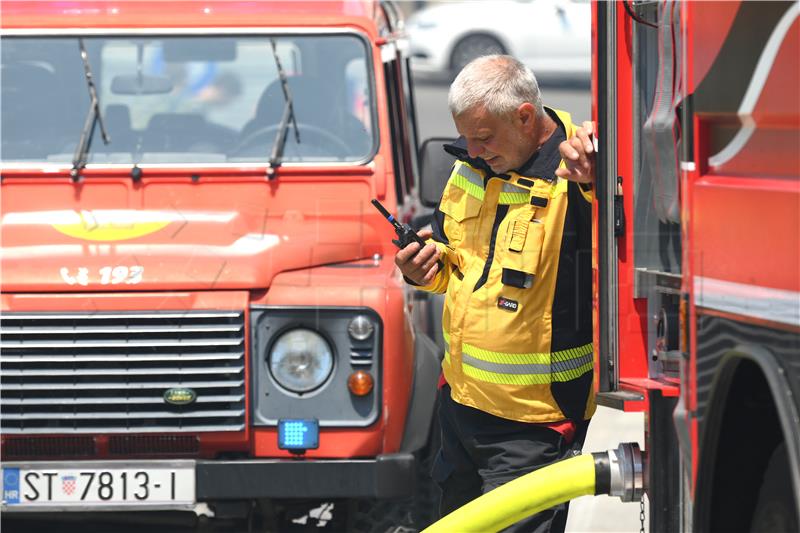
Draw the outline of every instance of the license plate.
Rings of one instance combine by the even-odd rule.
[[[88,508],[124,508],[171,509],[192,507],[196,500],[194,461],[135,462],[93,462],[4,464],[2,470],[4,510],[43,508],[84,510]]]

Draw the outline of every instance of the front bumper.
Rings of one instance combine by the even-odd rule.
[[[197,501],[233,500],[271,498],[291,499],[296,498],[355,498],[400,499],[411,495],[414,489],[416,464],[413,454],[398,454],[380,455],[374,459],[326,460],[289,460],[259,459],[224,461],[198,461],[196,465],[196,479]]]
[[[47,513],[60,512],[193,510],[199,502],[216,502],[264,499],[401,499],[411,495],[415,487],[416,460],[411,453],[379,455],[371,459],[320,460],[296,459],[80,461],[72,462],[18,462],[2,463],[2,511],[17,513]]]

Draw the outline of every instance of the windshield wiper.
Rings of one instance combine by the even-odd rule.
[[[86,118],[78,145],[73,158],[73,166],[70,174],[73,182],[78,182],[81,178],[81,172],[87,162],[89,150],[94,132],[96,123],[99,123],[103,140],[106,145],[110,143],[111,139],[106,132],[104,122],[101,116],[99,102],[86,49],[82,38],[79,38],[80,55],[84,65],[85,77],[91,101],[89,111]]]
[[[269,179],[274,179],[278,167],[281,165],[284,147],[285,147],[288,128],[290,119],[294,129],[296,142],[300,144],[300,136],[294,112],[293,101],[289,89],[286,75],[277,52],[275,40],[271,39],[271,45],[285,100],[285,107],[273,146],[269,162],[269,168],[267,172]]]

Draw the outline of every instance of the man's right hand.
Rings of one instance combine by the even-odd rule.
[[[421,286],[429,285],[433,280],[439,268],[438,263],[440,256],[440,252],[435,244],[429,243],[422,248],[417,242],[412,242],[404,248],[398,251],[395,257],[395,263],[406,278]],[[432,232],[429,228],[417,232],[418,236],[425,240],[432,236]]]

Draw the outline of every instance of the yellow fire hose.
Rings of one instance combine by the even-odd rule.
[[[449,514],[425,529],[423,533],[497,532],[527,517],[577,497],[586,495],[607,494],[620,496],[624,501],[636,501],[630,498],[640,497],[642,489],[641,454],[635,444],[621,444],[619,450],[592,454],[581,455],[549,465],[507,483],[481,496]]]

